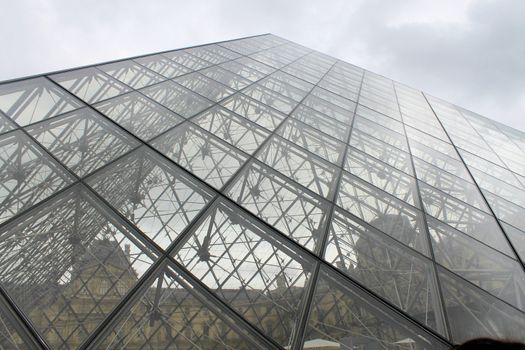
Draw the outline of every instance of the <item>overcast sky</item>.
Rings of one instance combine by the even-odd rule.
[[[441,0],[437,1],[395,0],[288,1],[282,0],[251,1],[247,0],[200,1],[67,0],[3,0],[0,15],[0,80],[7,79],[158,51],[270,32],[412,86],[519,129],[525,130],[525,0]]]

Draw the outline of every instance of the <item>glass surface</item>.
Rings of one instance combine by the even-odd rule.
[[[167,81],[162,83],[142,89],[141,92],[152,99],[186,119],[193,116],[212,105],[213,103],[205,98],[171,81]]]
[[[32,322],[36,329],[53,348],[78,348],[82,343],[107,316],[137,282],[156,258],[155,254],[141,242],[136,232],[114,219],[113,214],[82,186],[75,186],[59,196],[37,207],[0,230],[0,285],[4,288]]]
[[[127,312],[119,315],[115,324],[110,328],[105,330],[104,336],[97,343],[97,349],[149,349],[153,350],[168,349],[241,349],[248,350],[256,348],[265,348],[265,344],[249,337],[249,332],[241,327],[238,320],[228,316],[209,301],[209,297],[189,284],[173,267],[165,266],[146,282],[146,287],[138,296],[138,300],[132,304]]]
[[[0,111],[0,134],[10,131],[18,127],[6,116]]]
[[[87,183],[123,215],[163,249],[167,248],[187,226],[213,196],[212,192],[197,181],[144,146],[91,176],[87,179]]]
[[[183,86],[213,101],[217,102],[233,94],[235,91],[222,84],[199,73],[195,72],[174,79],[174,81]]]
[[[514,339],[520,341],[525,341],[525,336],[523,332],[525,328],[525,314],[483,291],[461,280],[457,277],[441,268],[438,268],[439,278],[442,289],[447,314],[452,334],[452,340],[456,343],[461,343],[473,338],[484,337],[489,337],[503,339]]]
[[[73,182],[73,178],[67,171],[48,155],[27,136],[21,131],[14,131],[0,136],[0,223],[27,209]]]
[[[186,74],[192,71],[192,70],[182,65],[175,62],[164,56],[168,56],[167,54],[163,55],[154,55],[138,58],[134,60],[148,69],[161,75],[167,78],[174,78],[178,76]]]
[[[168,58],[179,66],[182,66],[187,73],[187,70],[199,70],[208,67],[212,64],[186,51],[182,50],[176,50],[178,51],[173,51],[161,54]]]
[[[287,116],[265,105],[242,94],[238,93],[220,103],[222,106],[251,121],[271,131],[277,128],[286,117]]]
[[[348,173],[344,172],[342,177],[337,199],[337,204],[344,209],[373,226],[404,244],[428,256],[428,247],[422,213],[415,208],[403,202],[368,184]]]
[[[201,70],[200,73],[207,77],[219,82],[235,90],[239,90],[252,83],[250,80],[239,75],[232,73],[236,73],[219,66],[216,66]]]
[[[300,308],[306,295],[305,285],[310,277],[314,261],[304,253],[291,248],[279,235],[265,228],[254,219],[248,218],[234,206],[218,200],[204,216],[173,256],[218,296],[230,305],[257,328],[283,346],[289,345],[300,314]]]
[[[329,92],[328,91],[322,94],[321,95],[317,89],[317,94],[314,94],[315,90],[302,101],[302,104],[313,109],[321,113],[326,116],[337,120],[342,123],[347,124],[351,124],[353,117],[353,111],[355,107],[355,104],[348,101],[350,105],[345,105],[344,104],[345,108],[340,107],[337,105],[330,102],[331,100],[327,101]],[[317,95],[323,96],[325,98],[318,97]],[[342,103],[338,101],[334,101],[337,102]]]
[[[216,106],[194,118],[191,121],[207,131],[243,151],[247,153],[253,153],[269,135],[268,131],[226,109],[219,106]]]
[[[419,207],[418,202],[418,198],[415,179],[402,172],[383,163],[372,157],[368,156],[364,153],[359,151],[353,147],[349,147],[345,163],[345,169],[354,175],[364,180],[398,198],[414,206]]]
[[[222,68],[229,71],[250,81],[251,82],[257,81],[265,76],[265,74],[253,68],[243,64],[239,61],[231,61],[220,64],[218,67]],[[204,75],[204,69],[203,72]]]
[[[30,343],[25,339],[21,336],[23,331],[23,330],[15,326],[15,322],[4,310],[0,309],[0,348],[4,349],[29,350],[31,349]]]
[[[319,156],[335,164],[340,166],[342,163],[343,154],[345,149],[345,144],[340,141],[322,133],[315,129],[290,117],[282,127],[277,130],[277,134],[286,139],[294,144],[303,148],[318,156]]]
[[[92,172],[139,145],[139,143],[129,135],[89,108],[83,108],[58,117],[31,126],[26,129],[42,146],[76,174],[81,177]]]
[[[421,329],[408,322],[378,301],[365,294],[326,268],[322,267],[319,275],[310,309],[310,314],[305,332],[303,349],[314,349],[320,346],[329,349],[353,349],[448,349],[449,347]]]
[[[270,167],[278,171],[287,177],[304,186],[316,193],[328,199],[332,199],[335,189],[335,184],[338,172],[337,168],[331,164],[295,146],[291,143],[274,135],[257,154],[256,158]]]
[[[133,92],[93,105],[96,109],[117,123],[125,129],[143,140],[148,140],[184,121],[184,119],[171,111],[147,98],[137,92]]]
[[[297,102],[287,97],[262,86],[257,84],[252,85],[243,91],[243,95],[244,94],[266,105],[276,109],[281,112],[287,114],[291,112],[297,104]]]
[[[341,271],[409,314],[422,323],[445,335],[443,319],[440,303],[432,262],[406,248],[373,228],[359,223],[342,210],[336,209],[332,217],[326,251],[323,258]]]
[[[508,244],[504,238],[501,230],[498,226],[495,218],[488,214],[468,205],[467,204],[434,189],[420,181],[419,186],[421,193],[423,203],[428,214],[457,229],[474,238],[479,241],[512,257],[513,254]]]
[[[0,112],[3,112],[19,125],[23,126],[67,112],[82,106],[83,104],[71,95],[45,78],[36,78],[27,80],[0,85]]]
[[[415,157],[413,160],[418,179],[437,189],[466,203],[486,212],[490,212],[477,186],[472,183],[445,171]]]
[[[213,135],[206,132],[202,129],[190,123],[186,123],[171,130],[155,139],[151,142],[152,146],[181,166],[208,183],[218,189],[222,188],[225,184],[237,171],[241,166],[246,161],[247,157],[234,148]]]
[[[348,138],[348,134],[350,130],[350,123],[342,123],[334,119],[324,116],[319,112],[300,104],[293,112],[290,116],[326,134],[336,138],[341,141],[346,143]]]
[[[266,222],[279,230],[308,249],[315,251],[320,248],[320,244],[325,234],[325,228],[329,206],[327,202],[305,191],[301,187],[290,182],[284,176],[257,162],[251,162],[234,181],[231,187],[227,192],[228,196]]]
[[[152,71],[132,61],[122,61],[96,67],[98,68],[114,78],[131,87],[137,89],[157,83],[158,83],[166,79]]]
[[[76,70],[49,76],[56,82],[79,98],[89,103],[93,103],[128,92],[130,88],[110,76],[95,68],[85,68],[83,69]]]
[[[410,158],[410,154],[377,139],[357,129],[353,129],[350,140],[350,145],[363,152],[377,159],[410,175],[412,175],[412,167]]]
[[[525,274],[519,263],[460,232],[428,216],[427,221],[435,259],[438,263],[490,293],[524,311],[525,311]]]

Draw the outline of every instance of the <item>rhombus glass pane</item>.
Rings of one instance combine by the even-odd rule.
[[[182,170],[164,159],[153,151],[144,146],[122,158],[88,178],[86,182],[116,209],[163,249],[167,248],[179,235],[212,197],[212,191]]]

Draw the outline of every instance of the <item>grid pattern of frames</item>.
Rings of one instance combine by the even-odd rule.
[[[525,319],[525,134],[376,74],[270,34],[143,56],[9,82],[0,83],[0,348],[5,349],[401,349],[442,349],[476,336],[524,339]]]

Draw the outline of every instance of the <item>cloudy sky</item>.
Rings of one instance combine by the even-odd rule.
[[[521,0],[426,0],[381,0],[301,1],[267,0],[180,1],[88,0],[18,0],[4,2],[0,16],[0,80],[12,78],[158,51],[270,32],[397,80],[519,129],[525,130],[525,2]]]

